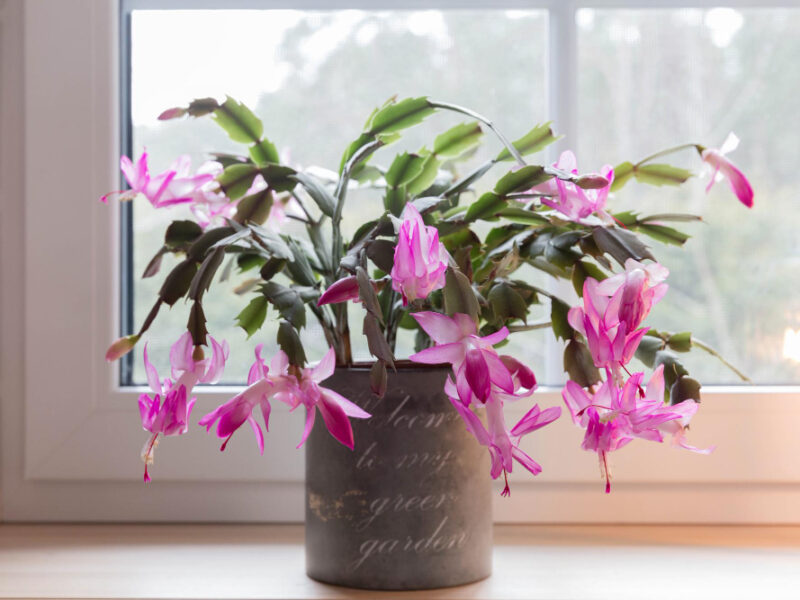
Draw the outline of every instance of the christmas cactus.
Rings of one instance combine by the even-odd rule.
[[[152,392],[139,399],[143,427],[149,432],[142,455],[146,479],[158,437],[187,433],[194,400],[193,386],[220,380],[229,348],[209,335],[203,304],[205,293],[228,269],[258,270],[259,278],[251,282],[252,298],[233,315],[249,336],[258,334],[269,310],[278,314],[277,341],[280,349],[267,364],[258,345],[245,390],[198,420],[226,443],[247,421],[263,454],[272,401],[305,408],[304,444],[319,411],[330,434],[347,447],[355,446],[350,418],[370,418],[360,407],[322,384],[337,368],[354,365],[347,304],[358,303],[363,314],[361,329],[374,359],[370,379],[374,394],[386,392],[388,370],[403,367],[395,355],[398,328],[416,330],[416,352],[409,357],[413,363],[451,366],[444,390],[469,432],[490,452],[492,478],[504,477],[517,462],[535,476],[543,469],[519,447],[521,438],[559,418],[561,407],[540,408],[536,403],[509,429],[502,414],[506,401],[528,401],[538,385],[533,368],[523,356],[504,355],[499,348],[514,333],[548,327],[564,345],[563,368],[569,378],[561,394],[574,423],[585,430],[582,448],[597,453],[609,492],[608,454],[637,438],[661,443],[667,435],[675,446],[703,453],[686,441],[687,424],[698,408],[701,385],[690,376],[676,354],[696,348],[717,354],[687,332],[671,333],[643,325],[651,309],[666,294],[668,270],[656,260],[645,239],[681,246],[689,237],[674,226],[700,220],[691,214],[613,212],[607,200],[632,180],[657,186],[685,184],[693,173],[657,160],[673,152],[694,151],[711,172],[710,184],[725,177],[742,205],[752,206],[753,192],[745,176],[724,156],[737,142],[733,135],[719,150],[688,143],[639,160],[582,174],[573,153],[565,150],[553,166],[528,159],[558,139],[548,124],[538,125],[512,143],[486,118],[462,107],[421,97],[389,101],[370,115],[361,134],[346,148],[337,171],[302,170],[284,163],[256,115],[235,100],[202,99],[164,112],[161,119],[211,116],[247,153],[217,155],[193,173],[187,157],[180,157],[165,173],[151,174],[145,153],[135,162],[123,156],[120,166],[130,189],[103,196],[129,200],[143,196],[157,209],[187,204],[195,220],[174,220],[165,231],[164,243],[143,274],[156,277],[164,255],[175,254],[179,261],[165,277],[153,307],[137,333],[113,342],[105,358],[113,361],[131,350],[153,325],[160,310],[183,301],[188,305],[187,331],[172,345],[170,378],[160,380],[144,349],[145,372]],[[440,111],[455,111],[471,119],[440,134],[429,148],[399,154],[385,167],[373,163],[372,154],[402,137],[402,132]],[[347,240],[341,228],[349,190],[374,189],[375,209]],[[310,315],[320,323],[329,351],[312,367],[299,335]],[[554,279],[572,283],[578,303],[523,279],[516,271],[527,264]],[[481,144],[487,129],[500,143],[496,157],[462,175],[458,163]],[[282,234],[279,225],[287,219],[303,223],[307,239]],[[550,309],[548,322],[528,322],[532,307],[542,304]],[[631,372],[628,365],[635,357],[652,372]],[[498,170],[501,174],[492,184],[483,181]]]

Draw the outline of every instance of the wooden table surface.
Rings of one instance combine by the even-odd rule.
[[[295,525],[8,525],[0,525],[0,598],[285,598],[289,599],[372,598],[577,599],[581,598],[650,599],[800,599],[800,527],[790,526],[497,526],[495,533],[494,575],[485,581],[466,586],[433,591],[380,594],[325,585],[309,579],[304,574],[303,528]]]

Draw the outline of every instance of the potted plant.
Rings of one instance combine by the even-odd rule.
[[[564,152],[553,166],[527,160],[557,139],[549,124],[538,125],[511,144],[488,119],[462,107],[421,97],[389,101],[371,113],[362,133],[346,148],[337,172],[300,170],[282,162],[257,116],[235,100],[202,99],[164,112],[160,119],[211,116],[247,154],[219,154],[195,173],[182,157],[166,173],[150,173],[145,153],[135,162],[123,156],[120,164],[130,189],[113,193],[125,201],[144,195],[156,208],[189,205],[195,218],[172,221],[145,277],[156,276],[164,255],[178,256],[140,330],[113,343],[105,357],[111,361],[130,351],[154,323],[162,305],[188,304],[187,332],[171,347],[171,377],[161,381],[144,348],[145,373],[152,392],[139,397],[142,423],[148,434],[142,454],[146,482],[158,439],[188,432],[195,385],[220,380],[229,348],[207,332],[203,300],[218,275],[232,268],[257,271],[250,301],[231,315],[249,335],[256,335],[270,310],[278,316],[276,356],[264,357],[258,345],[245,389],[198,421],[227,445],[240,426],[250,425],[261,453],[273,402],[305,409],[305,427],[299,446],[307,445],[307,566],[310,576],[338,584],[387,589],[410,589],[460,584],[488,576],[491,566],[491,479],[503,478],[503,496],[511,493],[506,476],[516,466],[536,475],[543,468],[519,446],[523,437],[559,418],[561,407],[541,408],[530,400],[537,386],[532,364],[501,349],[510,334],[547,327],[564,343],[565,405],[573,422],[585,430],[582,447],[598,455],[607,493],[611,490],[608,454],[637,438],[660,442],[669,437],[679,447],[705,453],[686,441],[687,424],[698,408],[700,387],[675,354],[695,348],[715,352],[686,332],[672,333],[643,326],[650,309],[667,292],[667,269],[657,262],[643,237],[681,246],[688,237],[672,225],[700,219],[692,214],[611,212],[606,199],[633,179],[658,186],[684,184],[692,173],[656,160],[670,153],[691,150],[713,170],[711,182],[726,176],[740,202],[751,207],[754,193],[744,175],[718,150],[691,143],[595,172],[581,173],[571,152]],[[373,154],[437,111],[455,111],[471,119],[436,136],[430,149],[397,154],[386,168],[370,161]],[[341,227],[349,190],[366,187],[375,191],[375,209],[348,238]],[[458,161],[481,143],[486,129],[500,141],[499,154],[466,174],[458,174]],[[371,365],[354,364],[347,307],[360,303],[360,329],[375,360]],[[574,285],[575,302],[517,275],[522,264]],[[329,350],[322,356],[307,356],[299,333],[311,316],[319,322]],[[415,331],[415,351],[406,361],[394,356],[399,331]],[[503,409],[506,402],[523,402],[529,407],[518,423],[505,424]],[[305,226],[306,239],[282,233],[274,224],[287,216]],[[549,321],[529,322],[531,308],[549,306]],[[475,194],[491,170],[501,174],[483,193]],[[635,356],[653,373],[629,370]]]

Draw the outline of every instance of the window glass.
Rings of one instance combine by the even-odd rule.
[[[243,152],[209,119],[158,122],[156,118],[161,111],[199,97],[231,95],[251,106],[264,122],[265,132],[291,166],[336,169],[344,147],[357,136],[372,109],[397,93],[400,97],[424,95],[466,106],[490,116],[509,137],[516,138],[546,118],[545,54],[547,43],[546,13],[542,11],[409,11],[369,12],[352,10],[319,12],[274,10],[133,11],[131,25],[131,100],[133,127],[132,152],[137,155],[146,147],[153,170],[165,169],[178,155],[189,154],[197,167],[210,151]],[[268,313],[266,325],[249,341],[232,319],[251,298],[234,294],[234,289],[248,277],[233,274],[229,282],[212,288],[204,303],[210,334],[228,340],[232,347],[225,380],[242,383],[251,364],[254,345],[264,342],[267,357],[275,350],[275,314]],[[171,220],[189,216],[180,209],[155,210],[146,202],[135,202],[133,211],[134,323],[138,326],[152,305],[165,272],[175,263],[172,257],[165,258],[160,275],[144,280],[138,278],[161,245],[164,228]],[[148,338],[150,357],[165,373],[168,347],[185,328],[188,307],[180,302],[170,310],[163,310]],[[431,144],[436,134],[467,118],[443,114],[408,132],[405,140],[376,154],[376,162],[388,164],[396,152]],[[368,216],[383,212],[379,193],[350,193],[344,219],[347,234]],[[542,332],[518,340],[532,365],[553,361]],[[304,336],[309,359],[318,360],[325,349],[323,336],[310,314]],[[486,147],[460,168],[464,170],[496,153],[499,145],[487,136]],[[145,381],[140,356],[135,356],[133,382]],[[357,357],[368,359],[364,342],[358,334],[354,338]],[[397,354],[404,357],[411,349],[411,339],[400,338]],[[360,333],[359,307],[353,307],[352,329]],[[283,233],[295,232],[289,223]]]
[[[630,183],[612,201],[614,207],[649,214],[684,211],[702,215],[705,223],[685,227],[694,236],[682,250],[653,243],[654,254],[671,269],[670,292],[651,314],[650,325],[670,331],[689,329],[749,374],[754,382],[765,384],[800,383],[800,254],[797,153],[800,131],[800,114],[796,106],[800,88],[800,74],[795,61],[800,52],[800,10],[738,10],[719,8],[711,10],[580,10],[577,14],[579,49],[579,167],[596,170],[602,163],[641,159],[654,151],[684,142],[702,142],[719,147],[731,129],[739,136],[742,145],[730,157],[747,173],[755,190],[755,207],[749,211],[738,204],[724,181],[705,194],[707,179],[671,191]],[[713,359],[694,352],[685,361],[692,374],[705,383],[737,383],[737,377]],[[699,171],[697,156],[687,151],[667,161]]]

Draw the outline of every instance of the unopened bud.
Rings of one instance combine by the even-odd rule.
[[[105,356],[106,361],[111,362],[116,360],[123,356],[133,349],[140,338],[138,334],[136,335],[131,335],[120,338],[113,343],[108,349]]]
[[[589,174],[580,176],[575,182],[577,186],[583,189],[602,189],[609,185],[608,178],[596,173]]]
[[[158,120],[169,120],[179,118],[184,116],[187,112],[186,108],[178,107],[174,107],[164,111],[158,116]]]

